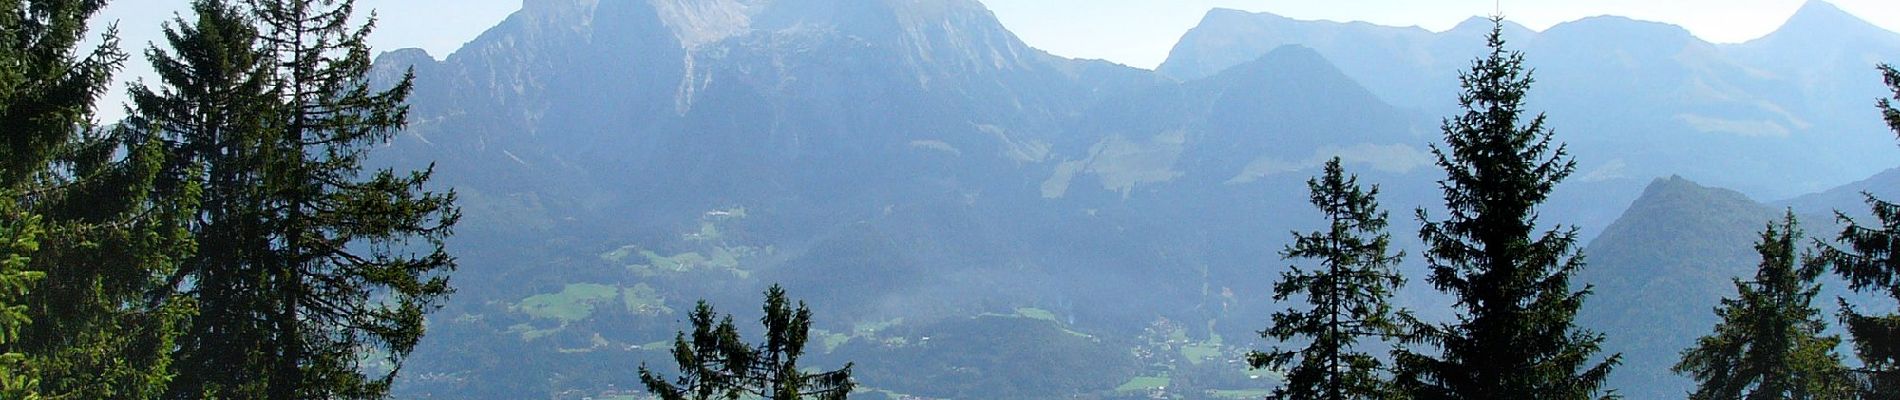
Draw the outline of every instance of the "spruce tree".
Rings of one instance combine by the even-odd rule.
[[[40,393],[52,398],[153,398],[161,393],[171,375],[169,353],[181,322],[190,314],[190,304],[172,296],[151,297],[163,287],[163,278],[176,270],[195,250],[194,242],[178,218],[196,210],[195,190],[164,193],[155,190],[166,155],[159,143],[116,129],[104,132],[90,130],[58,156],[59,173],[46,175],[30,200],[48,228],[31,263],[33,269],[47,272],[28,302],[36,322],[25,329],[20,345],[41,375]]]
[[[0,227],[0,328],[0,371],[0,393],[9,398],[147,398],[155,396],[169,374],[167,353],[176,323],[188,310],[170,301],[145,302],[163,275],[192,250],[189,239],[172,217],[191,209],[195,203],[188,190],[179,197],[159,198],[152,189],[165,156],[161,145],[117,130],[99,129],[91,121],[94,102],[124,58],[112,32],[106,32],[98,46],[81,51],[89,20],[105,3],[97,0],[0,0],[0,132]]]
[[[269,205],[261,175],[271,133],[268,129],[273,106],[267,90],[272,70],[258,44],[257,34],[247,14],[236,6],[220,0],[194,0],[190,16],[176,18],[164,28],[168,51],[155,47],[145,51],[158,78],[157,87],[134,83],[130,93],[136,109],[126,124],[170,144],[171,159],[159,189],[168,192],[198,187],[203,207],[182,219],[200,246],[197,253],[167,281],[195,302],[196,312],[176,346],[175,366],[179,373],[168,386],[169,398],[263,398],[268,374],[266,355],[273,342],[268,325],[258,314],[272,302],[267,287],[272,254],[266,209]]]
[[[174,398],[218,397],[275,399],[384,397],[403,360],[423,336],[423,317],[451,292],[447,275],[455,265],[442,246],[458,216],[453,194],[425,191],[430,171],[364,170],[366,151],[388,139],[405,124],[408,78],[385,91],[368,88],[369,50],[364,41],[374,23],[354,26],[352,1],[298,0],[247,0],[237,4],[216,0],[195,2],[195,24],[180,20],[167,34],[172,50],[148,52],[161,76],[161,88],[137,90],[134,97],[151,135],[167,139],[181,159],[168,174],[181,186],[202,185],[204,210],[189,218],[191,231],[203,250],[171,282],[202,309],[177,347],[181,373],[168,392]]]
[[[1356,348],[1362,339],[1386,340],[1403,336],[1404,311],[1393,308],[1388,299],[1405,281],[1393,268],[1403,255],[1388,251],[1387,214],[1377,205],[1378,186],[1362,191],[1355,176],[1346,176],[1337,156],[1324,165],[1324,176],[1308,180],[1311,203],[1323,212],[1331,224],[1326,230],[1294,235],[1294,242],[1281,251],[1283,258],[1316,260],[1320,265],[1310,271],[1294,264],[1274,286],[1274,301],[1286,301],[1296,295],[1303,296],[1310,309],[1275,312],[1271,326],[1260,333],[1263,338],[1284,342],[1297,337],[1311,340],[1303,349],[1249,353],[1251,367],[1283,369],[1293,363],[1283,387],[1274,390],[1274,399],[1381,399],[1393,396],[1387,369],[1380,359]]]
[[[1809,257],[1798,264],[1796,249],[1802,235],[1791,211],[1779,225],[1770,223],[1755,246],[1762,259],[1754,280],[1745,282],[1735,278],[1736,297],[1724,299],[1714,312],[1722,318],[1711,334],[1698,339],[1695,347],[1685,350],[1673,371],[1689,376],[1698,382],[1698,389],[1690,395],[1690,399],[1856,399],[1846,369],[1834,349],[1840,342],[1839,336],[1821,335],[1826,327],[1819,310],[1811,304],[1821,287],[1815,281],[1825,268],[1818,258]]]
[[[850,377],[851,364],[834,371],[807,372],[799,367],[798,362],[810,337],[811,313],[802,301],[793,307],[780,286],[774,285],[766,291],[763,322],[766,342],[756,346],[745,343],[729,315],[721,318],[707,302],[701,300],[690,318],[694,328],[690,337],[684,332],[678,334],[672,351],[679,373],[675,379],[669,380],[641,365],[638,371],[640,379],[649,392],[664,400],[696,400],[758,398],[774,400],[844,400],[855,386]]]
[[[1823,245],[1823,257],[1832,264],[1834,272],[1847,280],[1849,287],[1856,291],[1881,293],[1896,301],[1900,301],[1900,260],[1894,256],[1900,248],[1900,205],[1866,194],[1862,194],[1875,220],[1875,225],[1864,225],[1844,213],[1836,212],[1836,218],[1845,226],[1836,239],[1845,249]],[[1864,365],[1864,382],[1861,389],[1868,398],[1900,398],[1900,314],[1873,315],[1864,314],[1842,300],[1840,317],[1853,340],[1854,351]],[[1879,99],[1876,105],[1888,126],[1896,135],[1900,135],[1900,111],[1893,102],[1900,99],[1900,72],[1890,65],[1883,64],[1878,67],[1893,97]]]
[[[1574,319],[1590,290],[1574,290],[1570,278],[1585,264],[1576,246],[1577,230],[1560,228],[1537,234],[1537,206],[1546,200],[1556,184],[1574,172],[1575,164],[1562,144],[1556,143],[1543,115],[1529,116],[1522,105],[1533,81],[1525,68],[1523,54],[1504,49],[1501,18],[1493,18],[1496,25],[1486,39],[1490,52],[1460,76],[1463,114],[1443,121],[1445,147],[1433,146],[1433,154],[1448,177],[1440,183],[1450,217],[1434,222],[1423,208],[1418,211],[1431,285],[1456,299],[1457,320],[1442,325],[1419,326],[1418,343],[1437,347],[1442,353],[1434,356],[1403,348],[1394,355],[1400,371],[1395,380],[1408,397],[1423,399],[1583,399],[1600,396],[1604,380],[1621,355],[1595,362],[1603,336],[1574,326]]]
[[[275,67],[270,87],[274,103],[263,169],[268,229],[274,238],[268,290],[273,304],[262,314],[273,334],[269,398],[275,400],[340,397],[369,398],[385,396],[402,362],[423,336],[424,317],[452,292],[447,275],[456,265],[443,246],[460,214],[454,193],[425,190],[433,169],[400,172],[385,168],[365,174],[362,163],[368,150],[387,141],[406,124],[412,73],[387,90],[371,90],[367,77],[372,64],[367,40],[375,22],[353,25],[354,0],[248,0],[267,61]],[[365,351],[380,354],[375,372],[366,360]]]

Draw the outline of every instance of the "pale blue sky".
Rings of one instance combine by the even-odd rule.
[[[1717,42],[1742,42],[1770,32],[1801,6],[1804,0],[1208,0],[983,0],[1006,26],[1032,46],[1068,57],[1104,59],[1146,69],[1158,65],[1178,38],[1213,7],[1270,12],[1299,19],[1361,21],[1398,26],[1420,26],[1437,32],[1472,16],[1490,14],[1499,8],[1511,19],[1539,31],[1560,22],[1607,14],[1681,25],[1702,38]],[[371,43],[380,50],[420,46],[440,59],[520,8],[521,0],[358,0],[359,9],[377,9],[381,21]],[[95,22],[117,21],[126,48],[136,54],[159,37],[158,26],[190,3],[186,0],[115,0]],[[1900,32],[1900,0],[1834,0],[1834,4],[1877,25]],[[124,92],[122,84],[110,91],[100,112],[103,120],[117,119]],[[141,57],[134,57],[121,77],[128,80],[145,76],[146,65]]]

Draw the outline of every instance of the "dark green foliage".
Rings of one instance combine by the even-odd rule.
[[[123,61],[124,55],[117,49],[115,35],[108,33],[103,43],[82,57],[75,53],[87,30],[87,21],[106,3],[101,0],[0,0],[0,44],[0,127],[5,127],[4,146],[0,146],[0,186],[14,188],[46,170],[61,148],[69,145],[74,133],[91,118],[91,102],[103,92],[112,74]]]
[[[1296,240],[1282,251],[1283,258],[1316,259],[1322,266],[1310,271],[1295,265],[1274,285],[1274,300],[1285,301],[1299,293],[1313,308],[1274,313],[1272,326],[1261,332],[1261,337],[1284,342],[1297,336],[1312,340],[1304,349],[1249,353],[1248,360],[1253,367],[1283,369],[1299,360],[1287,374],[1287,383],[1275,391],[1275,398],[1336,400],[1392,397],[1392,387],[1386,376],[1386,366],[1375,356],[1355,349],[1362,338],[1385,339],[1401,337],[1405,311],[1392,308],[1389,298],[1405,281],[1393,268],[1403,255],[1388,252],[1387,214],[1378,208],[1376,184],[1370,191],[1361,190],[1356,176],[1346,177],[1338,157],[1326,163],[1324,176],[1307,181],[1313,205],[1321,209],[1331,224],[1326,230],[1294,235]]]
[[[1400,369],[1395,381],[1408,396],[1420,399],[1581,399],[1599,397],[1605,378],[1621,356],[1595,361],[1603,336],[1574,326],[1573,320],[1590,290],[1573,291],[1570,277],[1585,265],[1577,252],[1575,228],[1537,233],[1537,206],[1547,200],[1554,186],[1575,171],[1575,164],[1539,115],[1525,121],[1524,98],[1533,82],[1523,65],[1523,54],[1504,50],[1500,19],[1496,25],[1488,38],[1490,53],[1461,76],[1463,115],[1448,119],[1442,124],[1447,147],[1433,146],[1438,164],[1448,175],[1440,184],[1450,216],[1445,221],[1432,221],[1422,208],[1418,215],[1431,273],[1427,281],[1455,298],[1459,316],[1453,323],[1420,327],[1418,342],[1437,346],[1443,353],[1435,356],[1403,349],[1394,356]]]
[[[1834,272],[1847,279],[1850,288],[1864,292],[1882,292],[1890,298],[1900,302],[1900,260],[1895,259],[1895,252],[1900,249],[1900,206],[1865,193],[1865,200],[1878,225],[1863,225],[1846,214],[1837,212],[1837,220],[1846,225],[1836,239],[1848,249],[1823,246],[1823,257],[1832,263]],[[1866,315],[1842,301],[1841,319],[1853,338],[1855,352],[1865,366],[1863,389],[1870,398],[1892,398],[1900,395],[1900,315]],[[1894,97],[1878,99],[1877,106],[1890,129],[1900,136],[1900,111],[1892,102],[1900,97],[1900,71],[1883,63],[1879,68]]]
[[[352,27],[353,1],[248,0],[269,62],[276,67],[271,87],[275,102],[265,151],[273,156],[264,162],[265,220],[277,242],[269,255],[271,308],[260,311],[273,333],[270,398],[383,398],[404,359],[424,334],[423,317],[452,291],[446,275],[456,265],[443,246],[460,214],[453,194],[424,191],[429,170],[401,173],[384,168],[364,176],[360,162],[369,149],[387,140],[405,124],[410,83],[407,78],[387,91],[372,91],[366,86],[370,60],[366,39],[372,25]]]
[[[195,187],[164,194],[155,190],[166,154],[158,142],[117,131],[108,134],[81,138],[70,152],[62,155],[61,177],[84,177],[47,180],[48,189],[30,199],[50,223],[40,251],[33,259],[34,269],[47,271],[47,278],[36,287],[31,306],[37,322],[28,328],[21,346],[36,355],[36,366],[42,374],[42,393],[49,396],[84,398],[150,398],[158,395],[171,375],[169,353],[180,324],[190,311],[190,304],[168,296],[153,297],[164,284],[163,278],[173,273],[196,249],[180,218],[196,210],[197,202]]]
[[[160,80],[158,89],[136,84],[131,89],[137,112],[127,123],[171,144],[174,157],[160,190],[202,186],[203,208],[184,218],[201,247],[195,257],[170,280],[176,285],[189,283],[181,295],[194,299],[198,310],[178,344],[175,361],[180,374],[170,384],[170,398],[262,397],[267,370],[262,367],[270,340],[268,328],[255,312],[270,302],[264,289],[268,249],[261,173],[266,145],[265,116],[270,115],[265,89],[269,68],[257,47],[255,33],[243,11],[221,1],[196,1],[190,19],[176,18],[165,30],[171,53],[155,47],[146,51]]]
[[[10,196],[0,196],[0,346],[11,350],[19,339],[19,333],[23,327],[32,322],[22,301],[30,292],[31,284],[43,278],[44,273],[26,269],[31,254],[38,250],[37,238],[40,234],[38,217],[14,209],[14,199]],[[38,381],[33,373],[24,367],[25,355],[15,351],[0,353],[0,396],[11,398],[35,398],[37,394],[34,388]]]
[[[681,375],[670,382],[642,365],[639,370],[640,378],[647,390],[665,400],[737,399],[748,396],[774,400],[818,399],[843,400],[855,386],[850,377],[852,365],[848,364],[842,369],[825,372],[806,372],[798,367],[798,359],[804,355],[811,325],[811,311],[801,302],[793,308],[781,287],[774,285],[766,291],[764,310],[765,342],[757,346],[746,344],[734,324],[731,316],[719,317],[708,303],[701,301],[690,317],[694,327],[689,340],[683,331],[676,338],[672,352]]]
[[[1791,211],[1778,226],[1771,222],[1755,246],[1762,259],[1755,280],[1745,282],[1735,278],[1736,297],[1724,299],[1715,311],[1722,319],[1711,334],[1698,339],[1696,346],[1685,351],[1673,371],[1693,377],[1700,384],[1690,399],[1855,399],[1846,370],[1834,349],[1840,342],[1839,337],[1821,335],[1826,326],[1819,309],[1811,304],[1821,287],[1814,281],[1825,269],[1819,258],[1808,257],[1799,264],[1795,246],[1802,240],[1798,225]]]
[[[258,311],[272,332],[269,396],[274,399],[339,397],[364,398],[384,397],[403,360],[424,334],[423,317],[452,291],[446,274],[454,269],[454,260],[443,248],[460,213],[453,194],[425,191],[431,170],[400,172],[387,169],[364,172],[361,163],[368,150],[384,142],[405,125],[411,80],[407,75],[387,91],[370,91],[367,76],[372,63],[366,40],[374,23],[353,26],[353,0],[246,0],[266,61],[274,68],[269,86],[272,100],[262,151],[263,217],[273,242],[266,256],[271,305]]]
[[[203,0],[194,3],[195,21],[178,20],[166,33],[172,51],[149,51],[161,79],[161,89],[135,88],[136,125],[172,145],[178,160],[168,167],[167,182],[180,187],[203,186],[204,209],[184,219],[203,251],[171,280],[202,309],[177,347],[180,376],[169,388],[171,398],[380,398],[423,333],[423,317],[451,291],[446,275],[455,265],[442,246],[459,215],[452,194],[425,191],[430,172],[363,171],[362,160],[368,149],[388,139],[405,121],[408,79],[383,92],[367,88],[369,26],[352,26],[352,1],[246,1],[240,4]]]
[[[8,354],[0,371],[0,392],[8,398],[149,398],[155,396],[171,373],[167,354],[178,321],[188,311],[185,304],[147,300],[165,275],[193,250],[189,238],[174,217],[195,207],[194,191],[185,190],[164,198],[152,190],[166,155],[157,142],[120,130],[101,130],[91,126],[92,104],[125,57],[117,48],[115,34],[106,32],[100,45],[81,55],[77,46],[84,39],[88,19],[104,5],[104,1],[8,1],[0,2],[0,124],[6,142],[0,148],[0,235],[0,312],[0,353]]]

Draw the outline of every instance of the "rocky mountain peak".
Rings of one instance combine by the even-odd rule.
[[[1876,37],[1888,40],[1894,40],[1900,37],[1891,32],[1878,27],[1824,0],[1811,0],[1800,7],[1779,29],[1754,42],[1811,43],[1820,43]]]
[[[755,17],[754,28],[771,31],[795,31],[828,30],[868,44],[896,49],[913,65],[962,71],[1018,68],[1042,56],[1041,52],[1031,49],[1002,25],[988,9],[975,0],[778,0]]]
[[[750,29],[752,16],[770,2],[765,0],[648,0],[664,24],[671,30],[684,48],[694,48],[740,34]]]
[[[1825,0],[1810,0],[1797,10],[1785,25],[1797,27],[1820,26],[1860,25],[1867,25],[1866,21],[1852,14]]]

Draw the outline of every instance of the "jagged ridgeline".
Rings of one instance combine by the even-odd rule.
[[[408,67],[417,72],[409,128],[376,154],[381,164],[413,169],[435,161],[437,180],[458,190],[465,215],[450,246],[461,262],[452,303],[431,316],[429,334],[406,366],[396,392],[408,398],[538,398],[632,394],[638,364],[669,365],[667,346],[696,299],[706,299],[748,321],[759,290],[780,282],[816,312],[814,366],[853,361],[864,397],[996,398],[1139,397],[1161,392],[1195,398],[1258,398],[1277,383],[1275,372],[1245,369],[1245,351],[1262,347],[1253,331],[1278,307],[1269,298],[1289,231],[1321,225],[1301,189],[1324,161],[1337,154],[1395,210],[1436,203],[1438,173],[1426,148],[1456,100],[1456,74],[1482,53],[1485,25],[1467,23],[1446,32],[1290,19],[1219,9],[1186,34],[1159,72],[1047,54],[1022,42],[976,0],[536,0],[451,55],[395,50],[378,59],[377,77],[391,83]],[[1881,90],[1871,62],[1900,55],[1900,38],[1817,2],[1766,39],[1735,45],[1706,43],[1673,26],[1605,16],[1567,23],[1539,32],[1508,25],[1505,36],[1525,52],[1539,79],[1530,104],[1549,113],[1558,138],[1571,144],[1580,168],[1543,210],[1543,222],[1581,225],[1593,263],[1583,280],[1601,285],[1581,324],[1610,335],[1607,352],[1634,352],[1614,319],[1654,305],[1613,299],[1678,277],[1604,276],[1620,266],[1667,261],[1611,255],[1613,231],[1650,232],[1614,223],[1655,177],[1679,174],[1769,200],[1817,192],[1890,167],[1891,143],[1866,105]],[[1411,285],[1395,299],[1426,319],[1449,315],[1428,285]],[[1394,218],[1395,248],[1415,249],[1416,220]],[[1686,319],[1682,330],[1657,334],[1692,341],[1708,324]],[[1703,319],[1715,296],[1683,307]],[[1398,268],[1416,278],[1424,269],[1415,260]]]

